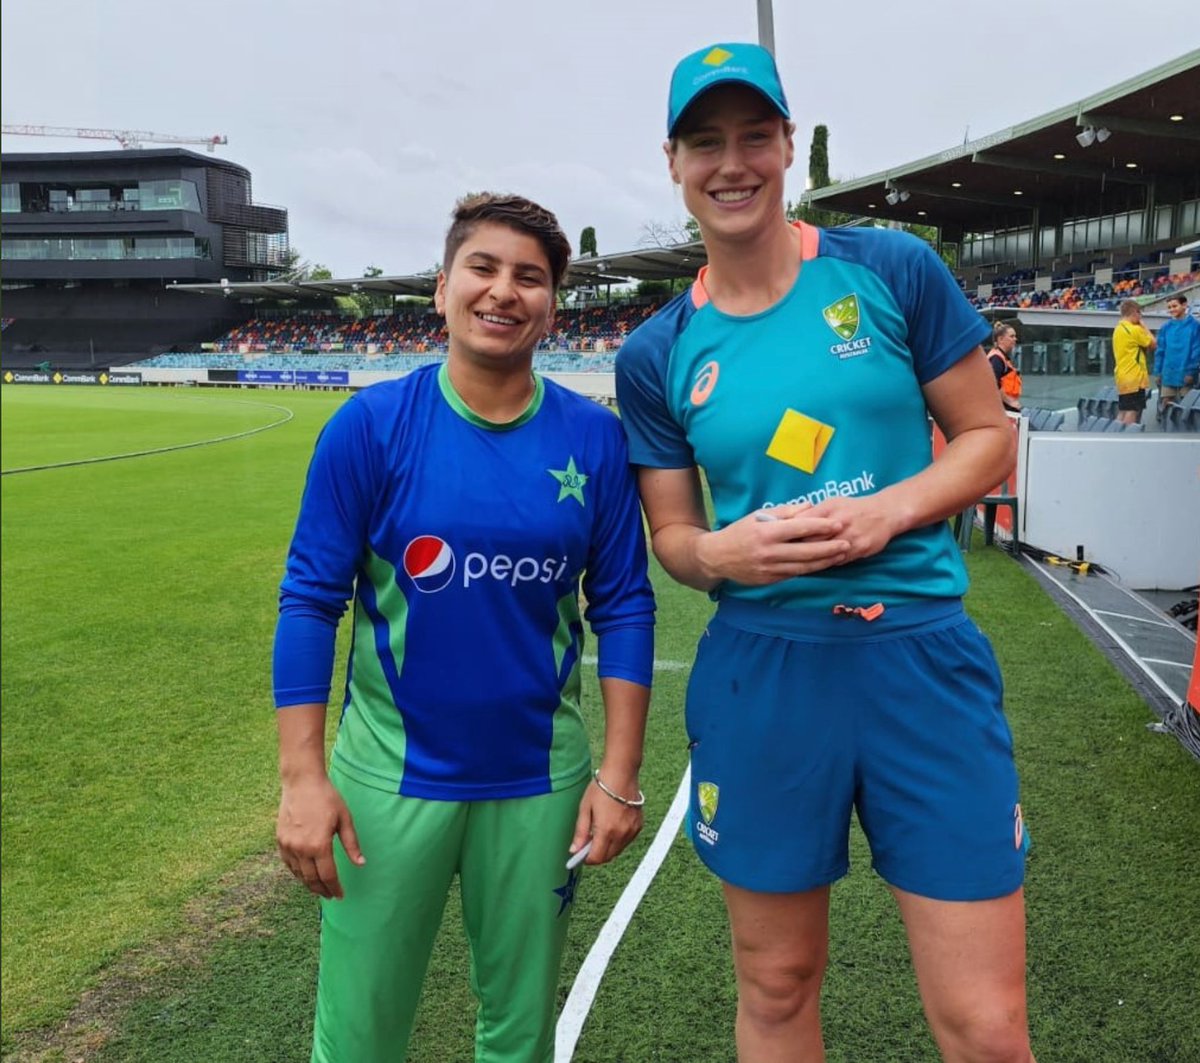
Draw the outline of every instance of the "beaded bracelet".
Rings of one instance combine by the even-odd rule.
[[[598,787],[605,795],[627,807],[638,809],[642,808],[646,801],[645,794],[639,789],[637,799],[629,799],[610,789],[600,778],[598,768],[593,773],[593,778]]]

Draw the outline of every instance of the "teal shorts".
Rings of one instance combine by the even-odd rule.
[[[335,839],[335,856],[344,899],[322,899],[321,951],[313,1063],[398,1063],[404,1059],[427,966],[454,876],[459,877],[464,921],[471,952],[471,986],[479,1002],[476,1017],[476,1059],[496,1063],[552,1063],[557,991],[563,946],[582,867],[568,873],[564,866],[587,776],[571,788],[540,796],[476,802],[447,802],[406,797],[364,785],[333,767],[329,776],[349,806],[366,864],[352,865]]]
[[[725,600],[701,639],[687,697],[687,728],[692,747],[689,833],[701,860],[725,882],[763,892],[799,892],[827,885],[847,873],[850,816],[855,811],[870,843],[875,870],[896,888],[938,900],[981,900],[1007,895],[1022,885],[1027,842],[1020,808],[1011,734],[1002,709],[1002,678],[987,640],[956,599],[889,607],[872,621],[854,613],[799,612]]]

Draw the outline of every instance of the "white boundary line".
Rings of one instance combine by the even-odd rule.
[[[1107,623],[1103,620],[1099,613],[1061,582],[1056,579],[1039,563],[1031,559],[1030,563],[1040,575],[1060,589],[1069,597],[1104,630],[1146,677],[1152,681],[1164,695],[1173,702],[1178,700],[1179,694],[1167,685],[1152,669],[1146,667],[1144,659]]]
[[[655,659],[653,663],[653,669],[656,671],[683,671],[688,670],[691,666],[689,663],[680,661]],[[598,658],[594,655],[584,655],[580,661],[585,665],[589,665],[594,666],[598,664]]]
[[[1169,628],[1173,626],[1165,621],[1144,617],[1140,617],[1110,610],[1096,609],[1095,612],[1099,615],[1111,616],[1129,620],[1134,622]]]
[[[240,400],[220,399],[215,402],[232,402],[280,411],[287,415],[268,424],[229,435],[179,444],[175,444],[139,451],[104,456],[84,458],[33,466],[17,467],[0,470],[0,475],[4,476],[28,472],[80,466],[150,456],[237,440],[251,436],[284,424],[293,419],[295,413],[286,407],[252,400]],[[187,396],[194,399],[199,396]]]
[[[685,771],[670,807],[654,839],[613,909],[580,967],[556,1026],[555,1063],[570,1063],[581,1032],[608,964],[631,919],[672,845],[688,806],[690,794],[690,765]]]
[[[1183,662],[1154,658],[1146,657],[1142,659],[1149,663],[1164,665],[1190,670],[1192,666],[1190,662]]]

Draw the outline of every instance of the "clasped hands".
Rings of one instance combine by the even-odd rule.
[[[902,529],[895,514],[878,494],[864,497],[835,497],[814,505],[806,502],[782,505],[756,511],[705,537],[699,548],[701,563],[714,577],[752,586],[767,585],[845,564],[876,554]]]

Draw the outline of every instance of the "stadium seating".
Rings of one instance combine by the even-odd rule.
[[[962,550],[970,550],[972,528],[978,505],[984,506],[983,528],[986,545],[993,545],[995,536],[996,513],[1000,507],[1008,507],[1011,513],[1011,532],[1008,548],[1014,556],[1019,555],[1021,550],[1018,531],[1019,527],[1019,501],[1017,496],[1005,494],[985,496],[954,518],[953,531]]]
[[[1078,431],[1093,433],[1137,433],[1146,431],[1143,423],[1126,423],[1107,416],[1090,415],[1079,423]]]
[[[1065,416],[1062,412],[1038,407],[1025,407],[1022,411],[1022,415],[1028,418],[1030,431],[1060,431],[1065,421]]]
[[[1109,386],[1102,389],[1094,396],[1079,399],[1077,403],[1080,425],[1089,417],[1103,416],[1114,417],[1116,412],[1117,394],[1115,386]]]
[[[1171,432],[1200,432],[1200,388],[1193,388],[1182,399],[1177,402],[1168,403],[1164,413],[1164,431]]]
[[[1016,269],[991,277],[991,296],[982,299],[971,291],[974,286],[961,281],[968,300],[979,309],[1117,310],[1122,299],[1134,298],[1146,302],[1159,300],[1174,291],[1190,289],[1200,284],[1200,263],[1193,260],[1191,272],[1169,274],[1166,266],[1159,265],[1158,253],[1131,260],[1113,269],[1113,280],[1106,283],[1095,283],[1095,268],[1105,261],[1093,259],[1078,267],[1067,267],[1053,274],[1050,290],[1035,290],[1035,278],[1042,270],[1031,268]]]
[[[443,319],[426,307],[415,307],[364,317],[324,311],[254,319],[235,328],[209,345],[212,350],[242,354],[364,353],[371,356],[444,352],[448,342]],[[540,342],[538,350],[601,354],[619,349],[628,334],[651,315],[662,303],[646,299],[636,301],[559,309],[551,332]]]

